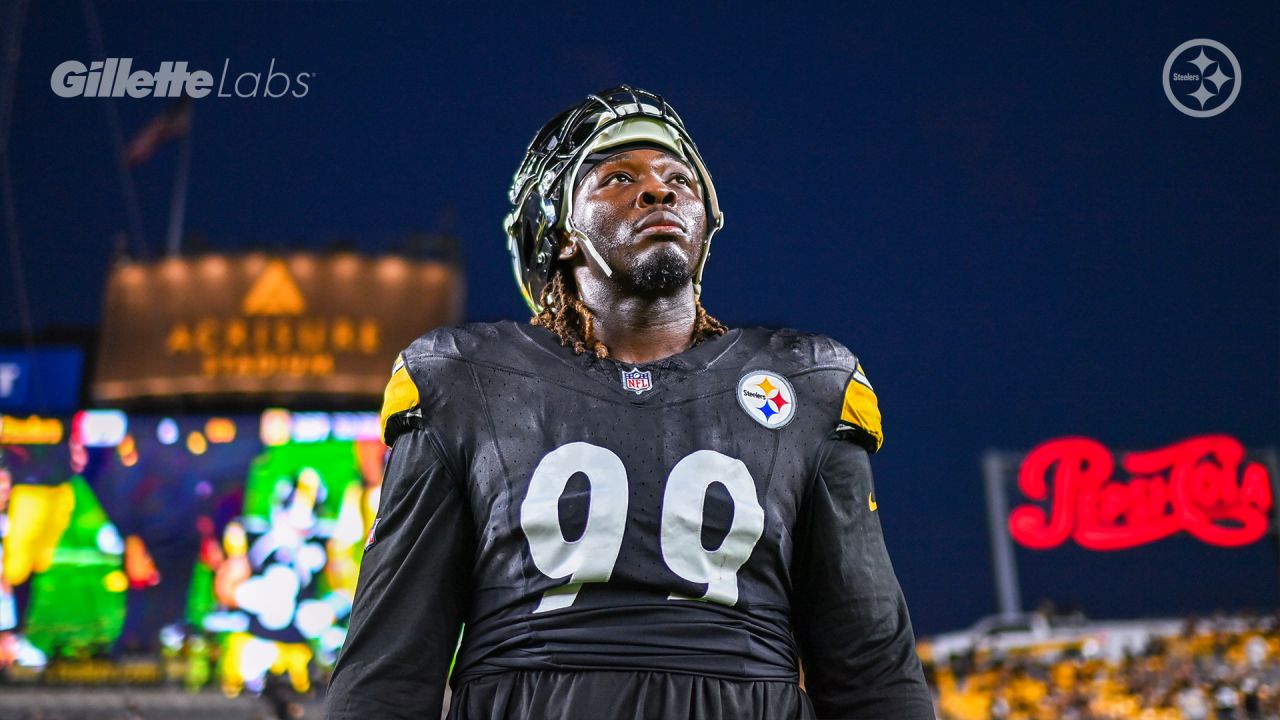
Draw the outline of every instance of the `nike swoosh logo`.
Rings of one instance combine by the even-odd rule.
[[[874,512],[877,510],[878,506],[877,502],[873,498],[873,493],[869,493],[868,498],[868,503],[870,511]]]

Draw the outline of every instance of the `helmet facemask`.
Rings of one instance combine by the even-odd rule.
[[[659,146],[689,164],[698,176],[708,214],[707,234],[693,276],[695,294],[700,296],[702,271],[709,253],[711,239],[724,223],[713,183],[694,144],[675,111],[658,96],[626,85],[589,96],[586,101],[564,112],[541,129],[528,148],[526,156],[514,178],[508,197],[513,206],[504,223],[514,272],[523,297],[535,315],[542,310],[542,293],[549,281],[556,257],[559,232],[582,244],[588,255],[608,277],[613,273],[588,236],[573,225],[573,183],[585,159],[592,153],[638,143]]]

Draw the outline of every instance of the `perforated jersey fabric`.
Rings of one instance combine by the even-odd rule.
[[[439,328],[403,352],[384,419],[390,452],[374,540],[365,553],[348,636],[330,686],[329,718],[437,718],[452,659],[453,717],[933,718],[933,710],[917,658],[907,608],[883,542],[869,459],[883,435],[879,427],[849,433],[849,422],[880,413],[848,413],[846,401],[875,402],[869,391],[846,392],[861,370],[857,358],[831,338],[784,329],[738,328],[661,361],[636,366],[574,353],[543,328],[506,322]],[[803,660],[807,689],[798,685]]]

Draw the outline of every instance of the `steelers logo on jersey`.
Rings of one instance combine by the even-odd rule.
[[[790,383],[780,375],[769,371],[757,370],[746,374],[740,379],[737,389],[737,395],[740,406],[754,420],[767,428],[776,429],[785,426],[793,419],[796,409],[796,395]]]

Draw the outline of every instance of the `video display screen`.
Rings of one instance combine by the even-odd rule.
[[[4,418],[0,438],[6,472],[0,472],[0,543],[4,570],[0,584],[0,665],[33,672],[73,672],[79,661],[140,657],[181,659],[181,679],[194,688],[217,681],[227,693],[259,689],[268,673],[286,674],[300,692],[308,688],[311,675],[331,667],[345,634],[365,538],[376,511],[385,456],[376,413],[293,412],[273,409],[250,415],[128,415],[119,411],[87,411],[61,418]]]

